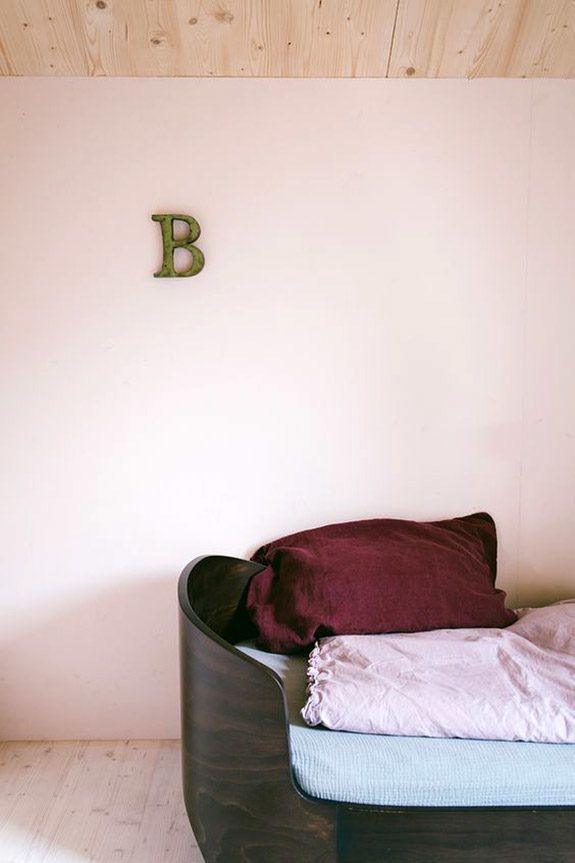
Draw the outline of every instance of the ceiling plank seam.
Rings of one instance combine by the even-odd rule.
[[[394,47],[399,10],[401,0],[397,0],[392,30],[391,39],[389,47],[389,51],[386,68],[386,73],[385,77],[389,79],[389,74]]]

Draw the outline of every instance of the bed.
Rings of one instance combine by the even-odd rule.
[[[198,557],[184,569],[179,581],[181,688],[184,798],[190,822],[207,863],[379,863],[388,859],[397,863],[518,863],[530,858],[540,863],[572,863],[575,859],[575,746],[565,745],[391,737],[336,732],[304,727],[298,716],[305,670],[301,657],[280,657],[257,650],[252,640],[256,632],[244,608],[249,579],[264,568],[261,564],[224,556]]]

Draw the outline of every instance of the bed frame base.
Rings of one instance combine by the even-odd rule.
[[[575,860],[574,812],[568,809],[478,808],[452,809],[376,809],[369,811],[339,806],[337,863],[383,863],[387,860],[393,863],[527,863],[567,863]]]

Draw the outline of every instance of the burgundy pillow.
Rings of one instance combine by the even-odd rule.
[[[259,632],[258,646],[273,652],[290,653],[309,647],[317,638],[330,635],[420,631],[444,628],[479,627],[504,627],[516,621],[516,613],[505,608],[505,593],[495,588],[497,541],[494,521],[486,512],[442,521],[420,523],[406,520],[378,519],[330,525],[294,534],[274,541],[260,548],[252,559],[267,566],[251,579],[247,596],[248,611]]]

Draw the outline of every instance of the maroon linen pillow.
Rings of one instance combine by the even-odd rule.
[[[486,512],[448,520],[422,523],[395,519],[377,519],[330,525],[294,534],[274,541],[260,548],[251,559],[267,566],[250,580],[247,597],[247,610],[259,633],[257,645],[272,652],[289,653],[308,648],[317,638],[330,635],[420,631],[444,628],[479,627],[504,627],[516,621],[516,613],[505,608],[505,593],[495,588],[497,541],[494,521]]]

